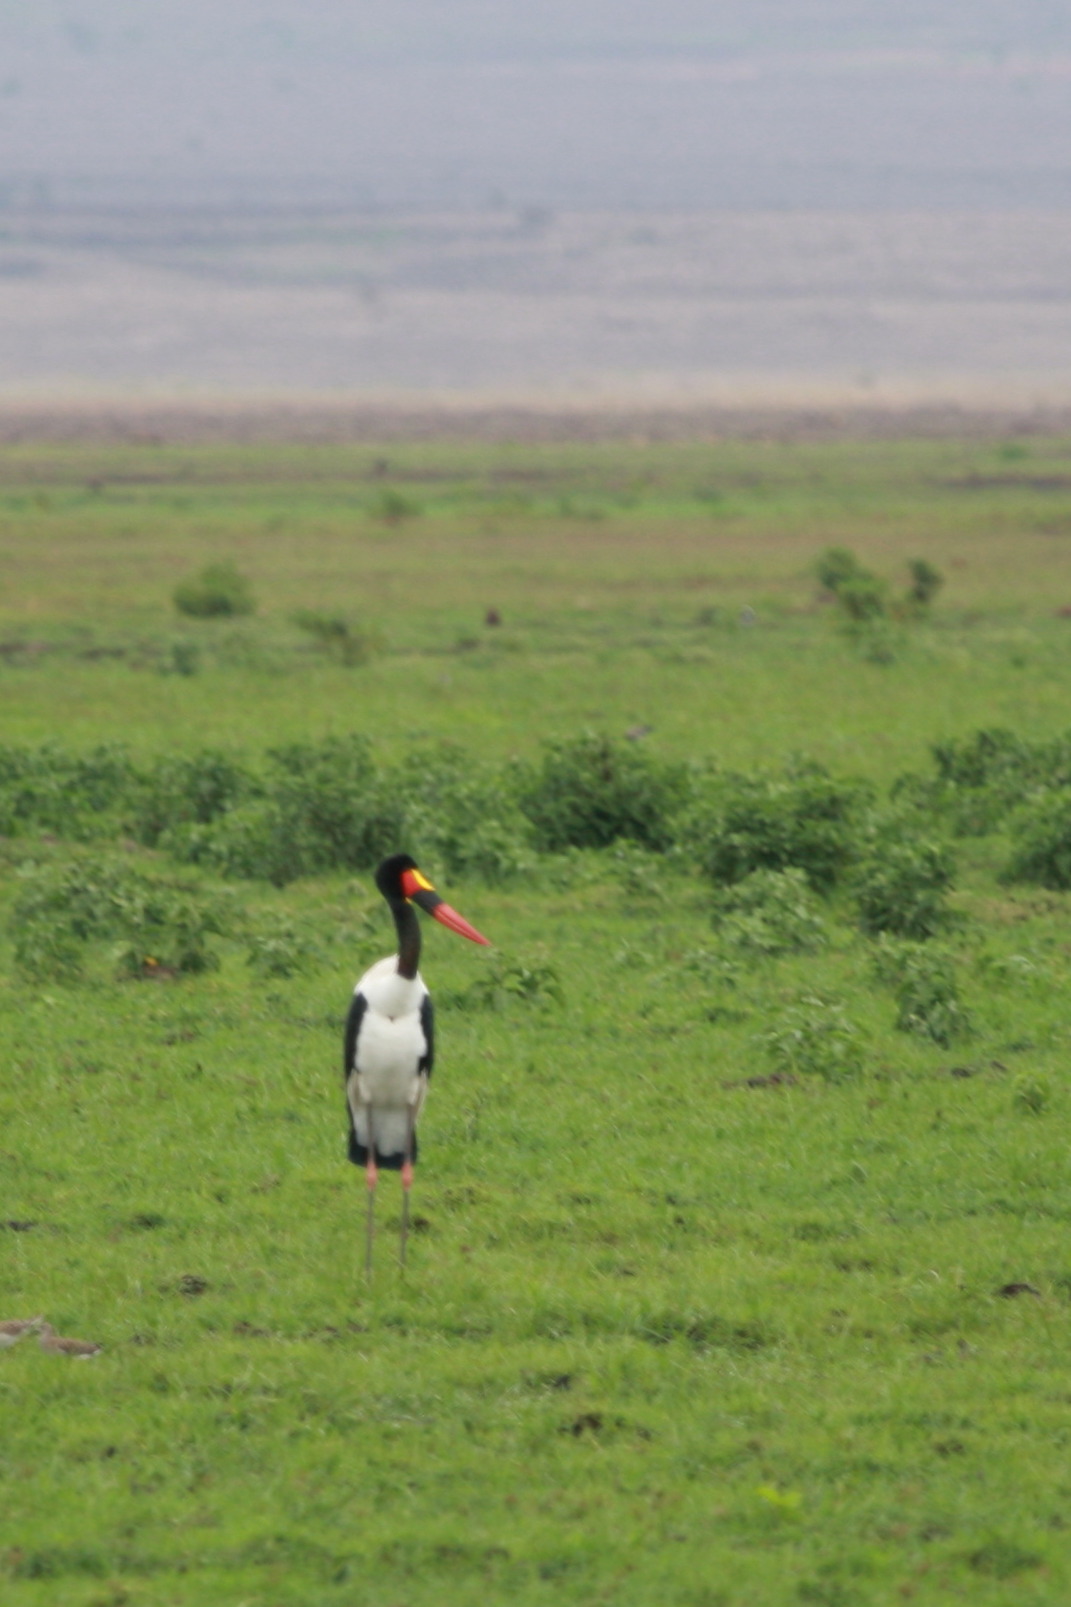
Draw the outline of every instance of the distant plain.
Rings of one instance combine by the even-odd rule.
[[[502,203],[496,207],[438,212],[328,207],[7,206],[0,219],[0,399],[304,397],[427,405],[438,400],[563,402],[623,408],[666,404],[895,406],[942,403],[1023,411],[1071,399],[1071,212],[1065,210],[701,210],[567,211]]]

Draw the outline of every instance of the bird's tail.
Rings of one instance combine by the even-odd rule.
[[[378,1167],[388,1170],[401,1170],[405,1160],[404,1143],[401,1148],[382,1151],[378,1139],[375,1145],[375,1160]],[[348,1141],[348,1158],[353,1164],[363,1167],[367,1165],[369,1153],[367,1144],[360,1139],[351,1122]],[[418,1158],[418,1144],[416,1132],[412,1134],[410,1160],[415,1164]]]

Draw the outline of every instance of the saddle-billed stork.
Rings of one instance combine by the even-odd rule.
[[[434,1024],[431,1000],[420,974],[421,927],[413,906],[421,908],[446,927],[478,944],[490,942],[444,901],[408,854],[396,854],[381,862],[375,874],[376,885],[391,911],[398,934],[398,952],[370,966],[357,982],[346,1022],[344,1044],[344,1075],[349,1121],[349,1160],[365,1169],[367,1190],[366,1271],[371,1272],[375,1200],[379,1167],[400,1171],[403,1195],[400,1258],[404,1267],[409,1223],[409,1198],[417,1153],[416,1122],[423,1105],[434,1063]]]

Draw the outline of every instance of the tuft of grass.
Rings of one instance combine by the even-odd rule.
[[[864,1066],[864,1039],[857,1025],[848,1015],[841,1001],[819,993],[804,993],[762,1037],[761,1043],[776,1072],[788,1076],[816,1076],[832,1083],[860,1076]]]
[[[217,563],[206,566],[194,576],[180,583],[173,592],[173,600],[176,610],[187,617],[203,619],[239,617],[254,614],[255,603],[249,582],[232,563]],[[191,662],[187,653],[183,662]],[[188,669],[179,672],[189,673]]]

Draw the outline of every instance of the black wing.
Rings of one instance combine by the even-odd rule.
[[[430,996],[425,994],[421,1007],[421,1025],[426,1044],[426,1049],[418,1064],[418,1070],[430,1079],[432,1073],[434,1061],[434,1011]]]
[[[354,993],[345,1026],[344,1039],[344,1063],[343,1074],[345,1087],[355,1066],[357,1043],[360,1027],[368,1002],[362,994]],[[353,1117],[347,1096],[348,1144],[349,1159],[357,1165],[365,1165],[367,1158],[367,1149],[359,1143],[354,1127]]]
[[[344,1085],[348,1080],[349,1076],[354,1069],[358,1036],[363,1016],[367,1008],[367,1001],[362,993],[354,993],[345,1026],[344,1041],[344,1066],[343,1071]]]

